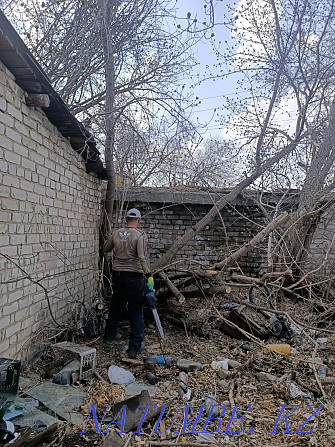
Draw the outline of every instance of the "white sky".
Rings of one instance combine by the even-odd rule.
[[[206,128],[206,137],[212,136],[220,136],[234,138],[235,135],[230,125],[225,128],[219,124],[216,120],[219,115],[228,116],[227,114],[231,112],[224,109],[224,102],[223,97],[234,97],[238,91],[240,98],[245,95],[238,86],[239,75],[230,75],[226,78],[220,78],[214,81],[212,80],[204,81],[194,89],[194,95],[200,98],[201,104],[194,109],[193,121],[203,124],[210,121]],[[213,0],[215,5],[215,22],[224,22],[224,16],[231,18],[229,7],[236,11],[237,20],[236,25],[239,29],[243,28],[243,34],[247,30],[249,25],[247,21],[241,18],[240,9],[245,7],[247,0],[241,0],[237,1],[229,0],[218,1]],[[291,134],[296,118],[296,104],[291,94],[288,94],[281,102],[280,112],[272,119],[272,124]],[[191,18],[197,18],[199,23],[204,22],[204,4],[203,0],[177,0],[177,4],[179,9],[179,17],[186,18],[188,12],[191,12]],[[211,43],[208,41],[197,45],[196,50],[196,57],[200,65],[195,69],[201,73],[205,73],[207,65],[211,66],[217,62],[212,47]],[[222,25],[218,25],[214,27],[215,39],[216,42],[222,41],[221,46],[223,52],[224,50],[224,42],[232,43],[232,37],[226,27]],[[267,2],[263,0],[254,0],[254,8],[268,13],[263,18],[264,22],[264,26],[271,26],[272,22],[271,11],[267,10]],[[250,49],[251,53],[263,51],[260,45],[258,49],[254,43]],[[243,119],[243,114],[238,117],[231,116],[231,125],[237,119]],[[260,102],[264,101],[265,106],[269,100],[259,98]],[[233,37],[238,38],[238,32],[234,32]],[[214,108],[217,112],[212,120]]]
[[[223,107],[223,96],[229,96],[235,94],[237,76],[231,76],[227,79],[208,80],[203,82],[193,90],[195,96],[199,97],[201,104],[195,108],[193,119],[203,125],[209,122],[209,124],[206,128],[206,137],[210,134],[214,136],[221,135],[223,128],[216,120],[218,114],[227,114]],[[179,9],[178,17],[182,18],[186,18],[188,12],[191,12],[191,18],[197,18],[199,23],[204,22],[204,2],[201,0],[177,0],[177,5]],[[206,65],[211,66],[217,62],[212,47],[211,43],[208,41],[197,45],[196,50],[196,58],[200,64],[196,67],[194,75],[198,72],[205,74]],[[223,22],[223,16],[228,13],[227,5],[233,6],[236,3],[231,0],[215,1],[215,22]],[[214,30],[216,41],[224,42],[225,40],[229,41],[231,37],[226,27],[217,25]],[[213,119],[213,109],[217,110]]]

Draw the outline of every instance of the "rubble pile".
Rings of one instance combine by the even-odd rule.
[[[319,328],[319,316],[302,303],[298,305],[284,298],[275,308],[285,309],[285,314],[278,314],[269,306],[267,294],[256,292],[252,303],[246,299],[246,290],[232,287],[227,293],[195,298],[187,298],[183,304],[172,298],[165,301],[162,297],[158,307],[164,331],[164,340],[160,337],[152,317],[146,322],[145,349],[136,359],[128,359],[126,351],[129,329],[127,325],[120,327],[121,341],[105,345],[100,338],[75,340],[83,352],[96,350],[94,375],[87,380],[80,380],[73,370],[69,385],[51,383],[70,359],[59,347],[53,345],[43,359],[21,371],[19,394],[23,401],[29,397],[39,402],[39,411],[48,415],[44,421],[49,430],[54,430],[47,442],[34,445],[71,446],[171,446],[175,445],[230,446],[333,446],[335,442],[335,411],[334,400],[335,368],[335,334],[330,327]],[[12,421],[19,436],[12,445],[33,445],[25,443],[17,444],[27,428],[18,425],[16,417]],[[65,389],[65,394],[77,405],[70,407],[60,389]],[[267,313],[261,313],[254,307],[267,308]],[[182,321],[182,325],[174,324],[176,320]],[[34,419],[42,419],[39,412]],[[171,320],[171,308],[175,319]],[[227,321],[232,325],[227,330]]]

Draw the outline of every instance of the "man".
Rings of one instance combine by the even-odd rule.
[[[145,232],[138,229],[142,215],[138,209],[133,208],[128,211],[126,215],[126,227],[114,231],[108,241],[103,252],[109,252],[113,250],[114,256],[112,271],[112,284],[113,294],[110,304],[109,313],[104,336],[104,342],[112,342],[118,339],[117,325],[120,320],[121,312],[127,303],[130,317],[130,326],[131,330],[128,353],[130,357],[136,357],[138,353],[142,351],[142,344],[144,336],[143,306],[145,302],[146,294],[146,286],[152,291],[154,283],[147,251],[147,236]]]

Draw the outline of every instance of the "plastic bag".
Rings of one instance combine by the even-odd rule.
[[[122,384],[128,384],[134,382],[135,382],[135,378],[133,374],[129,371],[119,367],[115,365],[111,365],[108,370],[108,376],[111,382],[111,383]]]
[[[2,418],[4,421],[8,421],[18,416],[22,415],[25,411],[25,405],[21,403],[13,402],[9,402],[4,406],[3,410],[4,410]]]

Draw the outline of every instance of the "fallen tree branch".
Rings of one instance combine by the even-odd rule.
[[[308,329],[316,330],[320,330],[319,328],[308,325],[302,322],[296,322],[292,317],[288,315],[286,311],[282,311],[265,307],[255,305],[250,303],[246,301],[241,300],[237,298],[235,301],[240,304],[242,304],[253,309],[261,311],[263,310],[264,311],[277,314],[286,316],[291,322],[292,323],[299,326],[302,326]],[[322,329],[322,332],[326,332],[328,333],[335,334],[335,331],[333,331],[326,329]]]
[[[264,229],[255,236],[247,243],[231,255],[222,261],[218,263],[214,264],[213,269],[218,270],[232,264],[242,257],[246,255],[251,249],[259,245],[263,239],[269,235],[288,215],[288,213],[284,212],[267,225]]]
[[[172,245],[166,253],[153,264],[153,270],[156,271],[170,263],[176,254],[197,234],[207,225],[211,222],[216,215],[229,203],[233,202],[245,188],[249,186],[271,167],[288,154],[296,147],[296,142],[292,141],[274,155],[266,160],[262,165],[258,165],[251,175],[245,178],[238,184],[224,197],[217,201],[208,213],[198,222],[193,226],[180,238]]]
[[[182,293],[178,290],[176,286],[173,284],[165,273],[166,272],[161,271],[158,275],[165,283],[167,287],[170,291],[179,301],[181,303],[185,302],[185,298]]]

